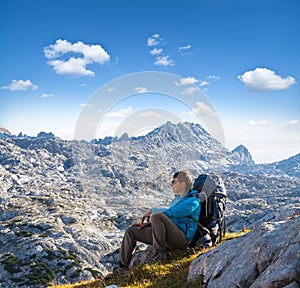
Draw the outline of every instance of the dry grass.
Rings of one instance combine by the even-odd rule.
[[[110,285],[116,285],[117,287],[138,288],[201,288],[202,284],[202,278],[201,276],[192,282],[187,282],[187,276],[191,262],[201,254],[206,252],[210,249],[214,249],[215,248],[210,248],[199,251],[186,250],[173,252],[166,261],[160,262],[150,265],[138,265],[131,269],[128,274],[112,278],[106,281],[102,279],[74,284],[55,286],[53,287],[58,288],[103,288]],[[239,233],[227,233],[223,239],[225,241],[239,237],[249,232],[249,230],[245,230]]]

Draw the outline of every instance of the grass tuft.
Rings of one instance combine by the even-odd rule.
[[[74,284],[55,286],[55,288],[103,288],[110,285],[116,285],[117,287],[136,288],[201,288],[203,279],[202,275],[197,278],[192,282],[187,282],[187,276],[191,262],[200,255],[216,247],[211,247],[213,248],[204,249],[200,251],[189,250],[175,251],[169,256],[167,260],[149,265],[138,265],[132,268],[128,274],[117,276],[105,281],[102,279]],[[227,232],[222,242],[239,237],[249,232],[250,230],[245,229],[239,233],[231,233]]]

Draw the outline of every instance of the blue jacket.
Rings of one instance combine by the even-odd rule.
[[[192,240],[197,228],[197,223],[192,219],[187,216],[191,216],[195,219],[198,220],[200,213],[201,206],[198,197],[189,197],[190,194],[187,193],[181,197],[177,194],[175,196],[169,208],[161,212],[166,214],[184,233],[188,240]],[[189,192],[194,194],[198,191],[191,191]]]

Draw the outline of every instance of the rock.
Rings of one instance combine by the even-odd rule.
[[[284,287],[294,282],[300,284],[300,206],[296,205],[293,207],[283,207],[278,215],[272,221],[263,223],[253,231],[239,238],[229,241],[223,243],[217,247],[201,255],[193,261],[189,269],[188,280],[192,280],[198,276],[203,274],[203,287],[212,287],[216,288],[229,287],[247,287],[256,288],[263,287],[269,288]]]

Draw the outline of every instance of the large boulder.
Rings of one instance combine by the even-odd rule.
[[[279,213],[273,212],[273,219],[268,222],[261,223],[261,225],[249,233],[243,236],[223,243],[217,247],[201,255],[192,262],[190,268],[188,276],[188,281],[202,275],[203,279],[203,287],[211,287],[215,288],[222,287],[249,287],[253,288],[299,287],[300,281],[300,205],[288,205],[281,208]]]

